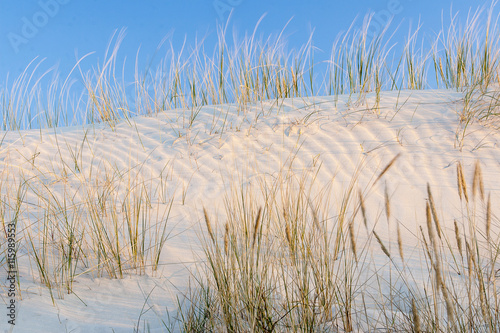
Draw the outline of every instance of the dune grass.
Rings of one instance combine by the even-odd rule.
[[[319,184],[316,178],[321,164],[301,174],[294,171],[292,158],[278,176],[261,178],[250,187],[235,183],[226,197],[224,221],[216,221],[210,209],[204,209],[201,243],[204,254],[192,276],[192,288],[179,303],[179,312],[165,328],[189,331],[343,331],[389,329],[400,331],[498,331],[499,322],[496,286],[498,250],[498,221],[492,212],[492,203],[483,183],[481,167],[477,162],[471,182],[466,181],[464,166],[457,164],[457,195],[462,205],[462,218],[455,221],[453,230],[443,228],[432,189],[428,186],[427,202],[422,212],[426,222],[417,236],[424,266],[416,266],[401,239],[400,222],[393,219],[391,212],[398,203],[392,202],[386,185],[384,193],[385,216],[388,224],[397,224],[397,234],[388,238],[373,227],[380,222],[371,220],[366,204],[373,189],[378,186],[399,160],[396,155],[365,188],[359,189],[356,181],[363,168],[354,169],[351,182],[343,191],[337,208],[332,212],[331,183]],[[17,177],[3,175],[2,182],[1,221],[5,222],[15,220],[18,225],[18,256],[30,258],[32,278],[47,287],[54,301],[72,291],[73,282],[82,274],[120,279],[126,274],[153,274],[159,267],[162,248],[170,236],[168,222],[174,199],[166,194],[161,184],[155,187],[152,179],[141,174],[142,167],[120,169],[110,164],[101,164],[97,167],[83,168],[77,150],[65,143],[59,148],[61,161],[51,166],[40,166],[34,162]],[[5,254],[5,241],[2,237],[0,243]],[[414,272],[416,267],[424,273]]]
[[[457,163],[458,194],[462,199],[462,218],[454,222],[454,230],[442,227],[430,185],[423,213],[426,223],[415,236],[423,255],[420,277],[406,251],[414,253],[414,249],[403,246],[398,221],[391,221],[391,205],[397,205],[386,196],[386,223],[398,223],[396,240],[379,236],[368,219],[364,201],[368,199],[355,189],[355,179],[344,193],[340,210],[332,213],[328,189],[318,196],[312,196],[311,189],[315,181],[314,174],[290,177],[284,172],[279,180],[270,183],[262,180],[258,188],[241,188],[233,190],[226,201],[226,220],[215,224],[209,212],[203,210],[207,233],[202,235],[205,260],[193,273],[193,283],[179,304],[177,323],[168,329],[189,332],[214,331],[243,332],[285,332],[289,331],[326,332],[374,331],[421,332],[497,332],[500,324],[498,290],[496,285],[499,235],[492,232],[492,223],[498,231],[498,220],[492,217],[490,196],[485,193],[479,162],[475,166],[472,187],[464,180],[462,164]],[[391,243],[397,243],[397,249],[391,249]],[[214,225],[224,226],[219,231]],[[376,312],[366,311],[375,308]]]
[[[141,73],[137,67],[132,85],[116,74],[118,48],[124,37],[123,32],[114,35],[103,62],[87,73],[80,69],[81,58],[63,81],[53,70],[37,74],[42,63],[33,61],[11,85],[8,80],[0,91],[2,131],[15,131],[87,124],[81,143],[57,142],[58,153],[53,165],[41,166],[35,163],[37,155],[25,156],[31,168],[8,172],[17,166],[7,165],[0,172],[0,220],[3,226],[14,220],[17,226],[17,258],[29,258],[32,279],[47,287],[53,300],[72,292],[75,279],[84,274],[100,277],[122,278],[127,274],[154,274],[161,266],[162,249],[170,237],[169,219],[176,193],[167,187],[168,162],[159,175],[141,175],[142,165],[121,168],[110,163],[93,166],[94,157],[87,140],[93,125],[104,123],[113,128],[122,120],[132,126],[134,115],[154,115],[178,107],[177,123],[187,131],[196,124],[202,105],[236,106],[240,114],[264,101],[320,95],[349,95],[350,103],[367,104],[367,93],[375,93],[374,104],[367,107],[378,111],[381,91],[441,87],[464,92],[457,117],[456,146],[462,148],[470,125],[476,121],[494,126],[499,112],[499,33],[492,8],[475,11],[463,27],[454,17],[448,28],[429,40],[419,37],[420,27],[410,33],[402,46],[392,44],[389,24],[379,35],[369,38],[370,15],[365,18],[360,29],[351,28],[336,38],[327,61],[317,61],[312,37],[299,50],[289,50],[283,35],[259,39],[257,33],[229,43],[226,28],[220,27],[214,53],[206,53],[202,44],[176,52],[172,48],[158,66]],[[170,324],[184,331],[344,331],[381,329],[412,332],[443,331],[499,331],[496,263],[498,256],[498,221],[492,213],[491,197],[485,192],[479,163],[475,166],[473,182],[466,182],[462,165],[457,163],[457,189],[464,213],[451,230],[443,229],[431,187],[423,213],[426,223],[417,237],[424,257],[426,281],[417,278],[401,238],[400,223],[390,216],[394,204],[385,190],[385,214],[388,224],[397,224],[396,239],[384,237],[373,228],[365,204],[372,189],[396,162],[397,157],[364,189],[358,190],[356,180],[361,170],[353,170],[353,180],[344,190],[338,210],[332,213],[330,184],[317,184],[316,173],[296,174],[285,168],[276,179],[262,178],[257,186],[246,188],[237,183],[227,195],[225,221],[217,222],[209,208],[204,210],[203,258],[192,276],[193,286],[179,302],[179,312]],[[210,133],[221,135],[235,124],[228,124],[228,107],[215,108]],[[0,239],[0,265],[5,266],[7,243],[3,233]],[[90,150],[91,167],[83,168],[83,150]],[[189,198],[186,185],[178,196],[184,205]],[[367,281],[378,286],[369,290]]]
[[[156,179],[144,179],[140,172],[141,168],[121,169],[110,164],[83,169],[78,153],[68,154],[73,149],[68,145],[59,148],[61,160],[51,165],[40,165],[33,160],[31,168],[12,171],[16,166],[7,167],[2,175],[1,220],[4,231],[8,222],[15,221],[17,228],[18,257],[29,258],[33,279],[48,288],[52,298],[63,298],[65,293],[73,292],[73,282],[82,274],[99,277],[120,278],[127,274],[154,274],[161,265],[160,259],[163,248],[170,235],[171,228],[168,222],[175,195],[154,187]],[[5,238],[2,234],[2,253],[6,255]],[[10,173],[18,175],[9,177]]]
[[[228,38],[228,26],[220,26],[217,31],[218,41],[210,53],[202,41],[190,46],[186,45],[180,50],[169,49],[157,65],[149,64],[145,71],[139,70],[137,58],[134,79],[131,83],[125,80],[124,65],[121,74],[116,60],[125,31],[117,32],[111,39],[102,62],[86,73],[81,67],[88,55],[78,60],[72,71],[62,80],[54,69],[39,73],[43,62],[34,60],[12,84],[7,80],[0,90],[1,110],[1,129],[8,130],[54,127],[105,122],[112,126],[121,120],[128,120],[135,115],[151,115],[170,109],[179,108],[183,110],[178,119],[184,128],[190,128],[196,120],[202,105],[236,104],[244,113],[246,105],[266,100],[323,95],[351,94],[354,102],[364,102],[367,93],[374,92],[377,97],[371,108],[377,109],[380,93],[384,90],[423,89],[441,87],[465,91],[465,107],[459,119],[466,122],[492,114],[491,110],[477,113],[470,108],[472,92],[480,92],[480,97],[491,94],[499,84],[499,43],[498,18],[494,16],[495,3],[489,7],[478,8],[462,23],[454,14],[439,33],[432,36],[421,36],[422,27],[410,28],[405,40],[399,44],[392,40],[397,30],[388,23],[381,32],[373,36],[369,32],[372,15],[367,15],[358,28],[355,21],[347,31],[335,37],[329,57],[319,58],[312,36],[298,49],[290,49],[283,33],[263,39],[258,37],[258,22],[253,33],[242,38]],[[215,117],[225,119],[223,112]]]

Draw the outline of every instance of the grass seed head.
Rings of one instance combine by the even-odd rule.
[[[462,242],[460,234],[458,225],[456,220],[454,220],[455,238],[456,238],[457,246],[459,250],[461,256],[463,257],[463,253]]]
[[[224,243],[224,247],[226,255],[228,253],[229,245],[229,226],[227,222],[225,225]]]
[[[419,313],[416,304],[415,299],[412,299],[412,313],[413,325],[413,329],[415,333],[419,333],[423,331],[421,329],[420,318]]]
[[[359,198],[361,210],[363,218],[363,221],[366,229],[367,228],[368,230],[367,223],[366,210],[364,202],[364,199],[362,194],[360,190],[359,192]]]
[[[436,240],[435,239],[434,233],[432,225],[432,220],[431,211],[429,203],[430,202],[426,202],[426,219],[428,232],[429,238],[432,244],[434,244]]]
[[[433,198],[430,187],[429,183],[427,183],[427,189],[430,207],[432,214],[433,220],[434,218],[435,225],[437,232],[439,238],[441,239],[441,229],[439,219],[437,215],[437,214]]]
[[[396,160],[400,157],[401,153],[398,153],[386,166],[381,172],[376,179],[373,184],[377,183],[378,180],[392,167]]]
[[[400,228],[400,223],[398,223],[397,226],[397,236],[398,248],[401,259],[404,261],[404,257],[403,246],[402,238]]]
[[[469,275],[472,276],[472,273],[477,272],[478,272],[478,267],[475,252],[474,253],[475,250],[470,246],[469,242],[466,241],[466,248],[468,256],[469,264]]]
[[[460,163],[460,171],[461,169],[460,176],[460,183],[462,188],[462,192],[467,203],[469,200],[467,192],[467,185],[465,179],[464,172],[462,167]]]
[[[474,200],[478,190],[482,200],[484,200],[484,186],[483,182],[482,173],[479,161],[476,161],[474,173],[472,189],[473,196]]]
[[[210,238],[211,238],[213,243],[215,243],[215,239],[213,231],[211,225],[208,215],[208,214],[204,206],[203,208],[204,216],[208,232],[209,232]]]
[[[349,234],[351,242],[351,248],[355,258],[355,261],[358,262],[357,252],[356,247],[356,243],[354,231],[354,225],[353,227],[354,221],[350,221],[352,222],[349,225]]]
[[[449,294],[447,287],[446,287],[444,279],[441,276],[440,283],[442,292],[444,300],[445,300],[446,308],[448,319],[453,329],[451,330],[456,332],[456,326],[454,320],[454,312],[453,303]]]
[[[462,185],[462,177],[461,173],[462,173],[461,163],[459,161],[457,164],[457,187],[460,200],[462,200],[463,195],[462,190],[463,186]]]
[[[259,208],[255,222],[254,227],[253,238],[252,243],[252,247],[254,247],[258,232],[261,220],[262,208]]]
[[[382,241],[378,235],[374,230],[373,233],[377,241],[381,247],[381,248],[385,255],[389,258],[391,258],[391,256],[388,250],[385,246]]]
[[[285,231],[287,240],[291,247],[292,242],[292,238],[291,233],[290,226],[287,220],[285,223]]]

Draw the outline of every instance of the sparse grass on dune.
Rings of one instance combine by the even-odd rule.
[[[392,40],[393,30],[389,23],[379,34],[372,36],[369,32],[372,16],[366,16],[359,29],[353,24],[348,30],[335,38],[329,58],[318,61],[312,37],[300,49],[289,49],[283,33],[263,39],[257,37],[258,23],[253,34],[229,42],[227,27],[218,27],[218,41],[210,54],[201,41],[189,48],[186,44],[180,51],[171,47],[156,68],[151,65],[142,73],[136,64],[134,82],[126,82],[125,73],[117,72],[117,54],[125,32],[116,33],[111,40],[102,62],[90,71],[84,73],[80,66],[88,55],[81,58],[64,81],[52,69],[38,75],[42,62],[32,62],[11,85],[8,80],[0,92],[2,118],[1,129],[8,130],[54,127],[105,122],[112,126],[119,121],[138,115],[152,115],[169,109],[180,108],[184,110],[177,118],[184,128],[190,128],[196,121],[201,105],[237,104],[243,113],[246,105],[266,100],[323,95],[349,94],[358,102],[364,101],[367,93],[375,91],[377,98],[372,108],[377,109],[381,90],[423,89],[435,87],[463,90],[468,94],[472,90],[483,96],[497,90],[499,79],[500,36],[492,3],[491,8],[480,8],[466,19],[465,25],[454,16],[434,37],[420,37],[421,26],[409,31],[405,41],[400,46]],[[471,100],[465,97],[465,107],[460,119],[472,119],[479,114],[469,108]],[[225,119],[222,110],[215,118]],[[77,79],[74,74],[80,72],[81,79]],[[218,133],[228,126],[224,123]]]
[[[471,182],[466,180],[463,165],[457,164],[457,193],[463,208],[463,217],[455,221],[453,231],[443,227],[432,188],[428,187],[427,201],[422,212],[426,222],[417,236],[425,260],[422,269],[430,278],[422,281],[412,270],[416,268],[401,239],[399,221],[394,221],[390,212],[399,204],[391,201],[387,188],[384,193],[387,224],[398,223],[396,235],[388,239],[375,228],[366,205],[372,191],[399,161],[396,155],[364,189],[357,189],[357,176],[368,171],[359,166],[340,198],[340,203],[331,201],[331,184],[318,184],[317,177],[321,164],[301,174],[294,171],[295,152],[279,175],[261,179],[248,188],[237,182],[226,196],[223,224],[215,220],[210,210],[204,210],[202,242],[205,257],[193,277],[192,289],[187,292],[187,298],[179,300],[180,313],[167,324],[187,331],[219,330],[236,331],[317,331],[395,329],[399,331],[497,331],[499,326],[495,263],[498,258],[498,221],[492,211],[493,204],[483,182],[480,164],[476,164]],[[19,226],[17,244],[18,256],[30,259],[32,279],[48,287],[53,301],[72,291],[74,281],[82,274],[119,278],[130,273],[153,274],[161,264],[161,251],[170,236],[168,222],[174,198],[167,195],[161,184],[156,187],[152,178],[141,174],[141,165],[123,169],[103,162],[97,167],[83,165],[79,156],[84,153],[66,143],[57,149],[61,160],[50,166],[39,166],[34,161],[17,176],[5,171],[2,181],[1,223],[15,220]],[[1,236],[0,243],[5,252],[5,239]]]
[[[18,258],[29,258],[33,279],[48,287],[52,297],[62,298],[73,291],[73,282],[82,274],[100,277],[119,278],[131,273],[139,274],[154,273],[161,265],[160,259],[163,248],[170,235],[169,217],[174,197],[155,189],[151,180],[147,180],[134,168],[122,170],[109,164],[97,168],[84,166],[75,156],[61,153],[66,147],[69,152],[72,147],[68,146],[60,149],[61,162],[51,166],[37,166],[34,162],[29,169],[24,169],[15,177],[2,179],[1,217],[2,227],[6,231],[6,224],[15,221],[18,226],[17,231]],[[4,170],[8,173],[16,174],[14,165]],[[0,241],[6,241],[3,234]]]
[[[263,180],[259,188],[248,188],[234,189],[226,199],[227,218],[220,233],[215,229],[209,213],[205,211],[205,219],[208,235],[204,240],[206,267],[201,267],[200,276],[195,277],[203,287],[199,290],[198,301],[187,300],[191,304],[182,316],[186,320],[181,323],[184,330],[249,331],[267,331],[284,330],[297,331],[332,327],[332,321],[351,327],[353,320],[351,307],[353,288],[356,284],[354,271],[358,270],[357,257],[350,247],[347,224],[354,218],[347,210],[343,212],[345,221],[335,223],[333,227],[337,232],[329,231],[332,225],[321,212],[328,210],[329,197],[320,195],[311,200],[311,190],[314,184],[315,174],[298,177],[286,170],[281,176],[271,182]],[[358,254],[362,257],[362,248]]]
[[[346,95],[348,106],[366,104],[367,110],[379,111],[382,90],[422,89],[441,86],[464,93],[457,110],[456,148],[462,149],[472,122],[498,127],[500,100],[500,35],[491,7],[473,13],[463,28],[455,18],[433,40],[419,38],[420,27],[410,32],[403,46],[392,44],[389,24],[379,35],[369,36],[370,15],[365,18],[360,29],[351,28],[336,38],[327,62],[317,62],[312,37],[299,50],[290,50],[282,35],[259,40],[257,33],[229,43],[226,28],[218,30],[218,42],[212,54],[206,52],[202,43],[177,51],[170,49],[158,66],[143,73],[136,67],[133,85],[116,75],[118,48],[125,34],[117,33],[106,51],[104,61],[88,73],[80,70],[81,58],[64,81],[51,71],[37,75],[42,63],[32,62],[20,77],[0,90],[0,128],[5,131],[40,129],[40,144],[50,142],[47,164],[37,162],[38,152],[23,144],[27,137],[20,133],[19,165],[0,155],[0,221],[4,232],[10,222],[16,225],[15,251],[29,277],[49,290],[53,302],[72,292],[80,275],[118,279],[130,274],[155,274],[162,266],[163,249],[171,237],[171,213],[175,202],[192,208],[188,188],[193,178],[167,181],[174,162],[168,160],[162,170],[148,169],[150,146],[143,144],[133,116],[154,115],[173,108],[180,110],[168,126],[191,147],[196,140],[186,134],[198,124],[203,106],[214,105],[212,123],[205,124],[208,146],[212,137],[219,136],[219,145],[228,129],[239,129],[248,121],[248,134],[261,116],[278,109],[285,99],[327,94],[337,103],[339,95]],[[177,317],[170,318],[166,328],[189,332],[212,331],[365,331],[386,330],[409,332],[500,331],[500,305],[497,294],[499,226],[490,194],[485,192],[480,163],[475,164],[472,182],[466,179],[463,164],[457,163],[457,187],[462,216],[454,221],[452,229],[441,221],[439,203],[430,185],[420,214],[424,222],[415,236],[420,248],[408,251],[400,232],[405,226],[392,215],[399,202],[390,197],[388,180],[383,195],[388,234],[380,232],[380,212],[368,211],[372,192],[398,161],[398,154],[360,190],[358,178],[372,172],[359,167],[346,171],[353,176],[340,193],[332,193],[333,181],[319,185],[320,154],[316,151],[313,166],[298,174],[292,166],[302,143],[300,135],[286,165],[276,175],[259,177],[250,186],[240,179],[229,184],[222,221],[214,217],[217,204],[192,213],[202,213],[201,252],[196,271],[191,271],[192,286],[179,301]],[[146,157],[141,161],[119,155],[116,161],[106,161],[106,152],[97,157],[91,136],[101,122],[117,131],[122,122],[134,127]],[[66,136],[41,130],[75,124],[86,125],[77,142],[68,142]],[[0,233],[0,267],[6,267],[7,240],[6,232]],[[256,114],[231,124],[230,112],[245,114],[255,110]],[[268,100],[276,101],[268,111],[258,107]],[[295,123],[307,123],[316,110]],[[395,114],[405,105],[397,99]],[[4,136],[0,141],[0,154],[9,151],[3,147]],[[415,266],[415,253],[420,253],[420,266]],[[72,78],[80,71],[81,80]]]
[[[364,197],[353,191],[356,181],[344,192],[342,209],[331,217],[327,190],[312,199],[309,190],[314,182],[314,176],[288,177],[284,174],[274,183],[261,182],[260,189],[244,188],[233,191],[226,201],[227,214],[224,223],[215,223],[205,209],[204,218],[207,232],[203,238],[205,261],[193,274],[193,284],[179,304],[178,322],[168,328],[189,332],[212,331],[244,332],[248,331],[267,332],[307,331],[312,332],[390,331],[405,332],[497,332],[500,326],[498,290],[496,285],[499,235],[491,232],[492,222],[498,228],[498,221],[492,217],[490,196],[485,193],[480,165],[475,166],[472,187],[464,180],[462,164],[457,163],[458,192],[462,202],[462,219],[454,221],[454,229],[442,227],[430,185],[423,213],[427,225],[420,226],[421,233],[415,236],[424,255],[421,276],[415,270],[404,251],[415,252],[404,246],[398,226],[396,236],[389,236],[389,243],[398,242],[395,250],[372,229],[367,227]],[[386,216],[389,224],[391,218],[390,207],[396,205],[386,195]],[[219,231],[214,225],[223,226]]]

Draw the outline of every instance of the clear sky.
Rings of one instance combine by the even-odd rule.
[[[11,82],[34,57],[45,58],[42,69],[58,64],[60,72],[65,76],[78,58],[90,52],[97,52],[83,63],[83,67],[94,65],[102,58],[109,40],[116,29],[126,28],[126,36],[120,50],[120,59],[127,57],[132,64],[140,47],[140,60],[145,63],[154,53],[161,40],[168,35],[175,48],[180,48],[185,36],[189,44],[197,37],[209,36],[206,41],[209,47],[213,45],[217,23],[226,22],[231,9],[233,13],[229,26],[242,34],[246,31],[251,32],[261,16],[267,14],[259,29],[260,34],[264,36],[281,31],[287,22],[293,19],[285,31],[292,46],[299,46],[306,42],[313,28],[315,45],[328,53],[337,34],[347,29],[356,17],[361,18],[370,11],[375,13],[374,25],[385,23],[389,16],[393,16],[396,24],[402,23],[403,32],[411,21],[414,25],[420,20],[426,33],[440,30],[442,12],[446,18],[450,18],[450,7],[459,12],[460,17],[465,18],[472,5],[474,10],[479,6],[489,5],[492,1],[480,0],[471,1],[459,0],[452,1],[424,0],[239,0],[146,0],[140,1],[122,0],[19,0],[14,1],[0,0],[0,85],[9,73]]]

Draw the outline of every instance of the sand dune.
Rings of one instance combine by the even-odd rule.
[[[176,299],[189,285],[190,273],[203,258],[200,238],[206,237],[202,207],[217,219],[216,234],[222,233],[225,217],[224,200],[235,186],[258,187],[263,180],[271,182],[286,170],[296,177],[306,174],[315,177],[314,196],[330,184],[332,214],[337,211],[346,188],[356,178],[355,188],[366,194],[369,227],[378,231],[384,241],[396,249],[395,224],[387,225],[384,215],[384,192],[388,191],[392,204],[392,220],[400,222],[410,262],[413,254],[418,272],[422,263],[417,250],[419,227],[424,226],[428,182],[431,186],[444,230],[453,234],[453,220],[463,215],[457,187],[456,162],[463,164],[467,180],[471,179],[477,159],[483,171],[485,192],[491,194],[491,202],[499,203],[500,155],[500,134],[494,127],[476,122],[467,129],[464,141],[460,140],[461,127],[459,120],[463,94],[446,90],[382,92],[379,107],[375,108],[375,95],[369,94],[359,102],[355,96],[295,98],[242,106],[231,105],[209,106],[194,110],[197,114],[189,127],[192,110],[166,110],[154,116],[132,118],[113,127],[103,124],[81,127],[5,132],[0,148],[0,184],[5,201],[11,203],[21,181],[28,183],[18,229],[24,236],[28,229],[37,234],[50,200],[66,203],[86,218],[84,202],[99,192],[118,207],[133,193],[146,193],[151,207],[148,218],[151,223],[161,221],[173,199],[167,225],[169,235],[162,252],[158,271],[129,269],[123,279],[110,279],[89,270],[75,279],[72,294],[54,291],[54,304],[47,288],[39,283],[37,271],[25,235],[19,258],[21,294],[16,330],[44,332],[65,331],[96,332],[113,327],[115,332],[129,331],[138,323],[148,322],[152,332],[160,332],[167,312],[176,310]],[[397,155],[395,163],[374,186],[374,181],[386,165]],[[372,241],[370,251],[383,262],[380,249]]]

